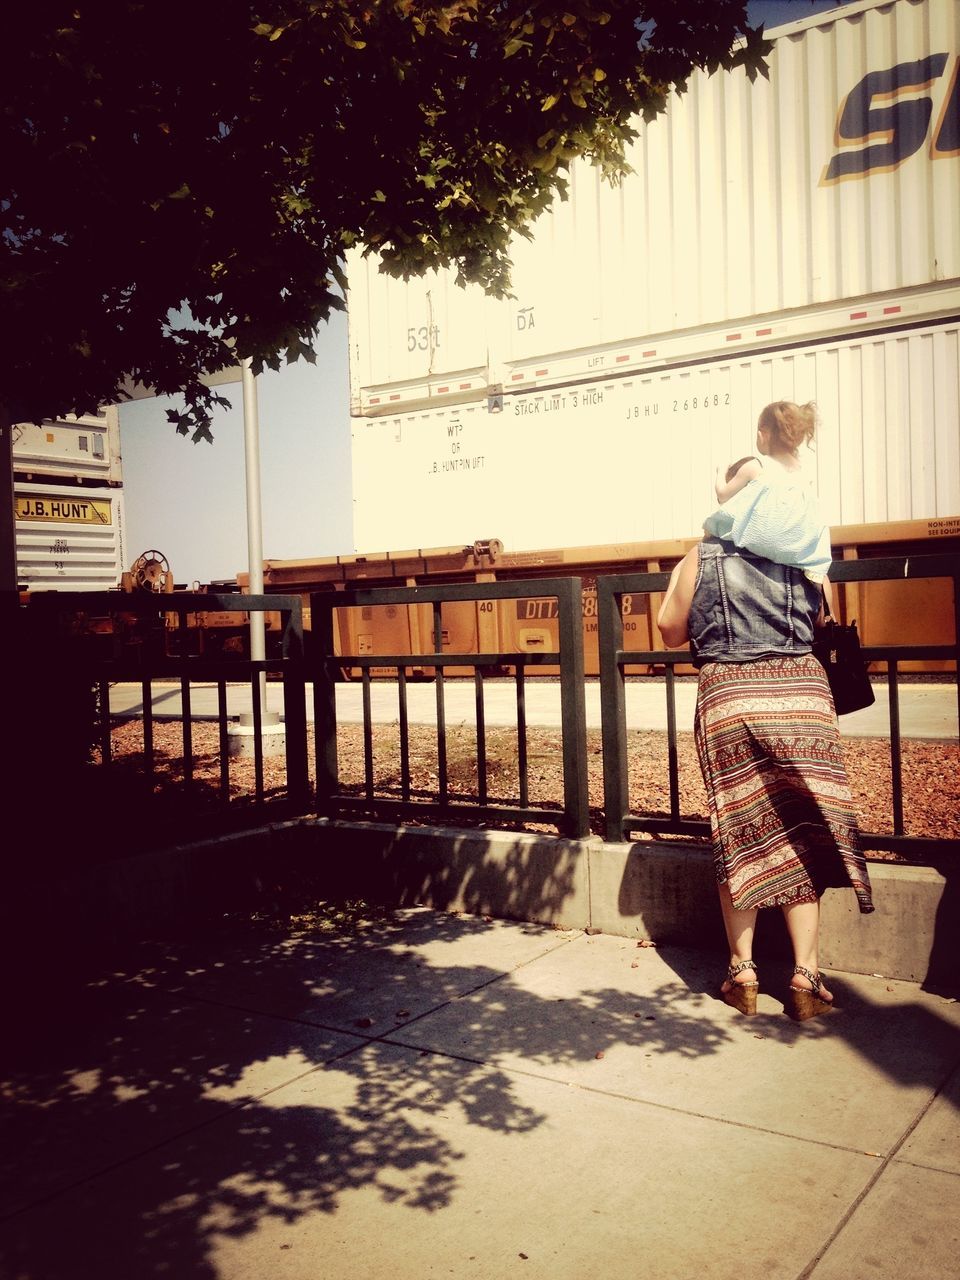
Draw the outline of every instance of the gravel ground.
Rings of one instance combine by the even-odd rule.
[[[918,837],[960,837],[960,747],[954,743],[907,740],[902,743],[903,799],[906,834]],[[214,813],[220,768],[218,726],[201,721],[193,725],[196,788],[189,804],[183,798],[182,732],[179,724],[155,723],[156,770],[154,791],[166,801],[164,831],[168,835],[181,822],[194,830],[197,815]],[[892,833],[892,782],[889,743],[884,739],[848,739],[844,744],[851,786],[864,832]],[[629,732],[628,737],[631,812],[663,813],[669,804],[666,738],[661,732]],[[562,761],[560,733],[552,729],[528,729],[527,749],[530,804],[558,807],[562,794]],[[491,803],[518,804],[517,734],[511,729],[488,729],[486,736],[488,797]],[[452,800],[476,800],[476,736],[470,728],[447,729],[448,786]],[[410,726],[410,775],[414,798],[427,801],[437,798],[438,782],[436,730],[429,726]],[[373,740],[373,768],[377,795],[400,798],[399,728],[395,725],[375,725]],[[687,818],[706,817],[706,799],[691,733],[679,735],[678,756],[681,813]],[[341,788],[346,792],[363,794],[364,752],[361,726],[341,725],[337,736]],[[138,721],[118,725],[113,733],[116,784],[142,764],[142,731]],[[587,731],[587,753],[592,829],[602,835],[603,781],[600,731]],[[256,791],[253,760],[232,758],[229,766],[231,810],[250,815],[248,799]],[[282,757],[264,760],[264,792],[269,800],[283,795],[286,768]],[[555,830],[549,823],[527,829]],[[309,731],[312,758],[312,725]]]

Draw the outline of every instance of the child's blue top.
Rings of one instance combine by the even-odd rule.
[[[822,521],[816,496],[801,470],[790,471],[774,458],[760,455],[761,474],[734,494],[706,519],[703,526],[706,533],[732,542],[737,546],[778,563],[801,569],[811,581],[822,582],[827,575],[832,560],[829,527]]]

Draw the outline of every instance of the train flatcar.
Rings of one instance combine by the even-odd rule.
[[[516,552],[505,551],[498,539],[480,540],[468,545],[390,553],[264,562],[264,591],[304,595],[306,627],[311,627],[309,600],[312,593],[333,592],[352,587],[390,587],[521,580],[557,576],[578,576],[584,583],[583,630],[586,675],[599,675],[595,582],[603,574],[669,571],[697,540],[692,538]],[[952,583],[944,578],[903,582],[869,582],[839,586],[836,611],[843,620],[856,620],[864,644],[952,644],[955,630]],[[551,652],[558,648],[558,625],[553,601],[533,596],[506,601],[445,602],[441,611],[443,651],[454,654]],[[433,620],[430,605],[336,607],[334,637],[336,654],[358,656],[418,654],[433,652]],[[951,521],[911,521],[848,526],[832,530],[834,559],[960,552],[960,519]],[[637,595],[623,598],[624,628],[632,649],[649,651],[664,649],[655,622],[660,597]],[[954,669],[950,661],[917,661],[905,663],[902,670],[927,673]],[[630,674],[656,674],[660,669],[656,663],[627,669]],[[556,676],[556,668],[531,666],[529,675]],[[373,676],[394,677],[394,668],[372,666]],[[344,663],[344,677],[357,677],[360,668]],[[447,668],[449,675],[472,675],[472,668]],[[237,581],[243,590],[247,580],[241,574]]]

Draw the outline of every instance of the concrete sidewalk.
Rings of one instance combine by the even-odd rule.
[[[960,1005],[885,977],[833,976],[838,1011],[798,1027],[781,1012],[787,970],[770,963],[761,974],[760,1014],[747,1020],[715,998],[721,957],[612,937],[415,908],[381,920],[295,936],[246,933],[139,950],[136,962],[83,983],[66,974],[8,1044],[4,1076],[0,1274],[12,1280],[135,1280],[161,1276],[181,1280],[422,1280],[426,1277],[708,1280],[940,1280],[956,1273],[960,1240]]]
[[[955,740],[958,736],[958,697],[955,683],[901,683],[898,691],[902,737]],[[665,681],[650,679],[626,683],[627,728],[667,731]],[[891,728],[887,683],[875,683],[876,704],[840,719],[841,732],[848,737],[888,737]],[[525,712],[528,725],[557,728],[561,725],[559,685],[555,681],[531,679],[525,686]],[[484,687],[484,720],[489,727],[517,725],[516,689],[512,681],[487,681]],[[473,681],[449,680],[445,682],[445,715],[447,724],[476,724],[475,692]],[[409,722],[436,724],[436,692],[433,683],[412,683],[406,686]],[[392,723],[400,720],[396,682],[379,680],[371,683],[371,716],[374,723]],[[336,686],[337,716],[341,723],[362,723],[362,686],[354,682]],[[112,714],[142,715],[142,687],[132,683],[111,686],[110,701]],[[179,718],[182,709],[179,684],[156,684],[151,692],[154,712],[158,718]],[[696,681],[689,679],[675,683],[678,730],[692,732],[696,694]],[[217,686],[197,684],[191,688],[191,707],[194,718],[217,717]],[[593,679],[585,683],[586,727],[601,727],[600,684]],[[250,685],[228,686],[228,710],[231,715],[249,713],[251,706]],[[268,709],[283,712],[283,689],[272,681],[267,686]],[[308,687],[307,715],[313,719],[313,693]]]

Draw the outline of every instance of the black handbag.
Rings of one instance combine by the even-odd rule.
[[[841,625],[831,617],[824,601],[825,623],[818,633],[813,646],[814,655],[824,667],[833,697],[835,709],[838,716],[866,708],[875,702],[875,695],[867,673],[867,664],[862,654],[856,622]]]

